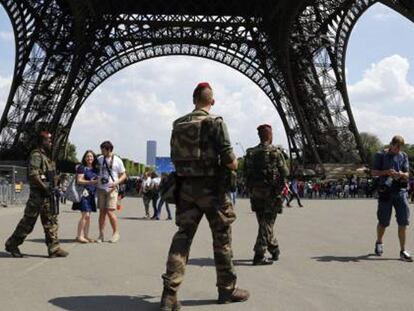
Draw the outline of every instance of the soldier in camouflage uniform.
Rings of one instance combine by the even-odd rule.
[[[289,173],[282,150],[272,145],[272,129],[270,125],[265,124],[258,127],[258,133],[261,142],[258,146],[247,149],[244,170],[245,168],[246,183],[250,194],[251,208],[256,214],[259,227],[258,235],[254,249],[255,254],[253,261],[253,265],[266,265],[271,264],[278,259],[280,253],[278,243],[273,231],[277,213],[282,213],[282,207],[281,192],[284,184],[284,180]],[[268,250],[272,256],[272,260],[267,259],[264,255]]]
[[[55,164],[48,156],[51,150],[51,135],[44,131],[39,134],[38,141],[38,147],[31,152],[29,160],[29,172],[30,194],[26,206],[23,217],[20,221],[11,237],[6,241],[5,246],[6,251],[10,253],[14,257],[23,257],[18,247],[32,231],[39,215],[45,232],[45,240],[50,258],[59,257],[65,257],[69,254],[60,247],[58,237],[58,224],[57,215],[54,214],[50,206],[49,198],[54,195],[50,186],[49,176],[54,176],[56,169]]]
[[[200,221],[205,214],[213,234],[213,246],[217,277],[217,284],[219,296],[218,303],[227,303],[244,301],[248,299],[249,295],[248,291],[236,287],[236,274],[232,263],[231,230],[231,224],[236,218],[229,194],[223,185],[219,173],[226,168],[233,170],[237,169],[237,160],[232,150],[226,126],[221,117],[211,115],[209,112],[214,102],[212,89],[208,83],[200,83],[193,92],[193,100],[196,109],[190,113],[174,121],[171,142],[171,157],[176,169],[178,180],[176,223],[179,228],[172,240],[167,262],[166,272],[162,277],[164,281],[164,288],[161,300],[161,310],[180,310],[180,304],[177,299],[177,291],[183,279],[186,264],[188,260],[190,247]]]

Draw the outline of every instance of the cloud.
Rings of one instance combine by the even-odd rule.
[[[373,20],[376,21],[381,22],[388,21],[396,16],[396,13],[388,7],[382,4],[375,4],[370,10],[371,15],[370,15]]]
[[[2,114],[5,107],[5,106],[9,93],[12,80],[11,77],[4,77],[0,76],[0,113]]]
[[[383,142],[388,142],[391,137],[398,133],[404,136],[408,142],[414,143],[414,117],[412,111],[414,95],[414,87],[408,79],[408,75],[410,68],[408,60],[398,55],[392,55],[381,60],[377,63],[371,65],[366,71],[362,79],[354,84],[349,86],[348,89],[353,112],[359,131],[366,131],[378,135]]]
[[[102,84],[85,103],[75,121],[70,138],[78,147],[78,153],[82,154],[85,149],[93,148],[96,150],[100,142],[106,139],[113,140],[117,154],[145,163],[146,140],[156,140],[158,144],[158,155],[169,155],[169,144],[172,121],[193,109],[192,90],[199,81],[209,81],[214,88],[216,101],[211,113],[223,116],[227,124],[231,140],[236,153],[242,156],[242,150],[257,144],[257,124],[270,123],[274,127],[275,141],[286,146],[287,142],[284,130],[276,110],[265,94],[250,80],[238,72],[224,65],[215,62],[193,57],[175,57],[170,56],[145,61],[124,69]]]
[[[14,40],[14,36],[13,32],[9,31],[0,31],[0,40],[6,42],[13,42]]]
[[[377,63],[372,65],[365,72],[362,80],[348,87],[349,94],[352,99],[352,101],[363,107],[372,109],[386,113],[394,112],[404,115],[411,110],[412,101],[414,97],[414,86],[409,83],[408,74],[410,65],[408,60],[398,55],[393,55],[383,59]]]
[[[394,135],[398,134],[403,136],[407,143],[414,144],[414,116],[404,116],[404,117],[379,113],[371,110],[362,109],[355,107],[353,113],[360,132],[368,132],[377,135],[384,144],[388,143]]]

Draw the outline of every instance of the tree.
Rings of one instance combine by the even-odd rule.
[[[372,163],[374,156],[377,151],[382,149],[384,145],[383,144],[377,136],[373,134],[365,132],[361,132],[360,135],[363,151],[365,153],[367,160],[369,164]]]
[[[68,142],[66,146],[66,150],[65,154],[66,154],[65,160],[72,162],[76,162],[75,163],[79,162],[78,158],[77,157],[77,153],[76,146],[69,141]]]

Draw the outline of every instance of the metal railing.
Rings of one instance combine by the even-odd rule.
[[[2,207],[6,207],[10,205],[20,205],[25,204],[29,197],[30,189],[28,184],[0,184],[0,204]]]

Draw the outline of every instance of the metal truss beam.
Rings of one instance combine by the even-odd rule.
[[[0,157],[24,158],[29,149],[29,142],[34,131],[41,126],[55,133],[56,155],[66,142],[77,114],[88,97],[102,82],[127,66],[152,58],[170,55],[184,55],[200,57],[219,62],[237,70],[257,84],[271,100],[285,127],[291,153],[298,163],[323,170],[323,163],[365,162],[365,158],[346,89],[345,60],[347,45],[352,30],[359,17],[374,4],[380,2],[414,21],[414,6],[410,0],[301,0],[293,2],[286,0],[260,0],[243,3],[237,1],[201,0],[196,2],[188,0],[175,1],[147,0],[136,1],[94,0],[0,0],[11,20],[16,40],[16,57],[13,81],[7,103],[0,122]]]

